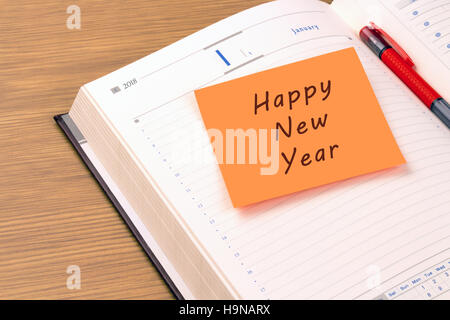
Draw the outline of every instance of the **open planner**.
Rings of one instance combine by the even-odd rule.
[[[420,74],[446,99],[450,101],[450,0],[335,0],[331,6],[316,0],[290,0],[265,3],[227,18],[169,46],[81,87],[69,113],[54,117],[69,138],[178,298],[194,299],[450,299],[450,132],[391,71],[359,40],[358,33],[362,26],[372,20],[392,34],[412,57]],[[331,184],[237,209],[232,206],[197,106],[193,90],[348,47],[355,48],[393,134],[407,163],[401,166]],[[207,161],[195,161],[199,153],[208,155]]]

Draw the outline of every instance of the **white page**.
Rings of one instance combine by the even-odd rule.
[[[372,21],[388,32],[402,47],[413,60],[420,75],[428,82],[448,101],[450,97],[450,0],[333,0],[332,7],[354,30],[358,34],[360,29]]]
[[[212,263],[242,298],[373,298],[403,280],[409,270],[420,272],[449,257],[450,229],[449,200],[447,195],[450,190],[450,147],[449,132],[378,60],[329,9],[328,4],[304,0],[267,3],[229,18],[100,79],[85,85],[109,121],[135,155],[144,172],[156,180],[161,190],[177,210],[176,215],[185,228],[193,232],[193,239],[204,254],[212,258]],[[362,62],[389,124],[408,164],[401,167],[348,180],[265,202],[243,209],[233,209],[202,123],[193,92],[197,88],[350,46],[355,47]],[[381,286],[367,293],[367,270],[375,268],[381,272]],[[202,149],[211,161],[186,161],[187,150],[196,157]],[[125,90],[121,84],[135,78],[137,82]],[[305,31],[295,34],[291,28],[306,27]],[[113,94],[110,89],[121,85],[121,91]]]

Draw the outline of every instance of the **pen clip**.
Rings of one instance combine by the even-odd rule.
[[[414,67],[415,65],[411,58],[409,56],[401,46],[386,32],[381,28],[377,26],[374,22],[370,22],[370,26],[382,36],[397,52],[402,58],[410,67]]]

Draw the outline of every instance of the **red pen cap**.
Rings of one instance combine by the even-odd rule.
[[[401,57],[410,67],[414,67],[415,65],[413,61],[402,47],[386,32],[381,28],[374,23],[375,22],[370,22],[372,29],[376,31],[388,44],[394,48]]]

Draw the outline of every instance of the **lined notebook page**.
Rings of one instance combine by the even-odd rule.
[[[164,50],[86,86],[159,184],[162,190],[200,241],[200,245],[243,298],[285,299],[302,298],[374,298],[414,273],[450,258],[450,198],[450,138],[448,130],[373,56],[325,4],[311,1],[282,1],[261,6],[213,26]],[[332,184],[254,205],[244,209],[234,209],[231,204],[198,110],[193,92],[197,88],[351,46],[356,49],[395,137],[408,165]],[[127,78],[135,78],[137,83],[132,89],[121,93],[104,93]],[[374,275],[379,277],[375,287],[370,282]],[[292,28],[303,28],[296,34]]]

